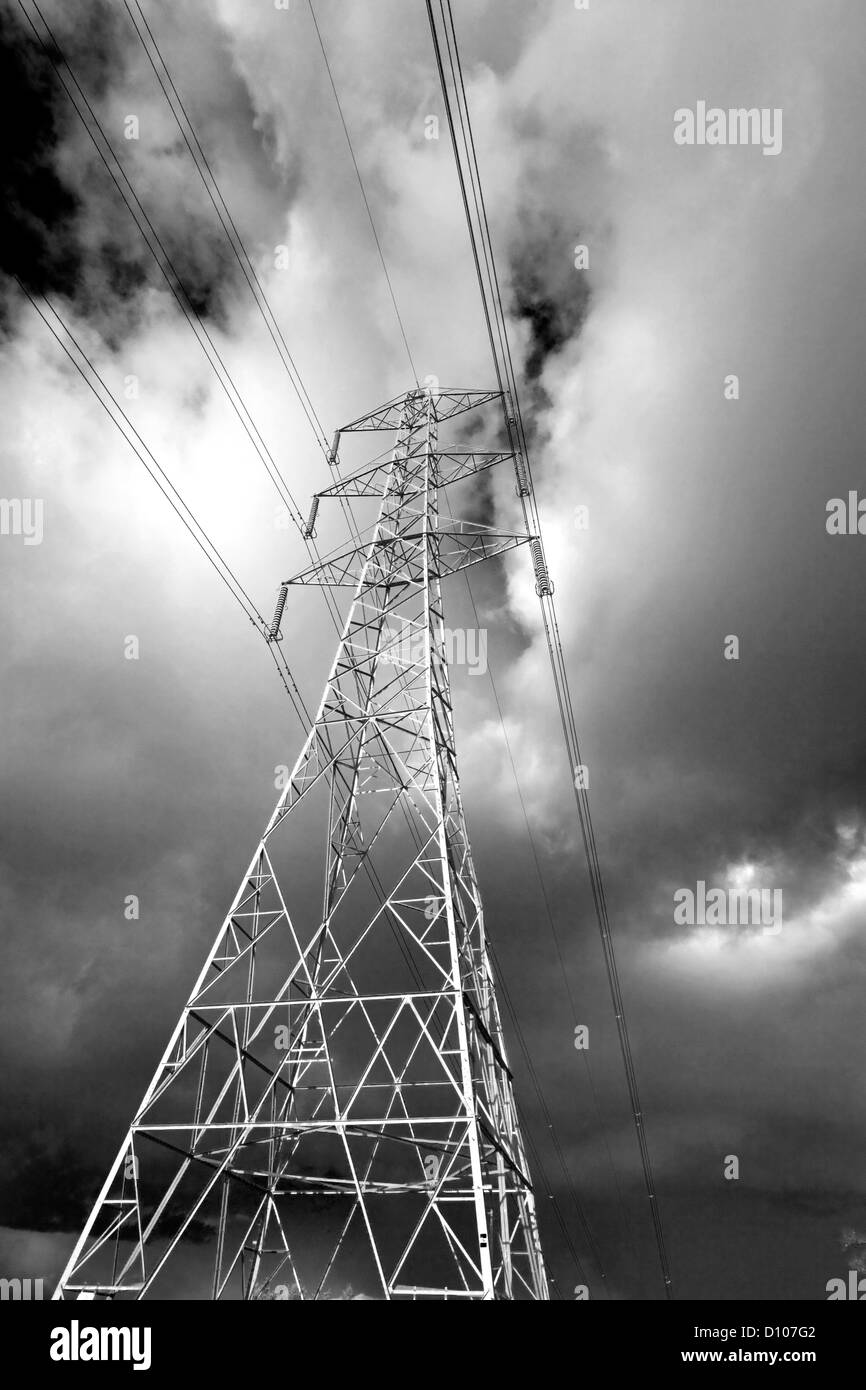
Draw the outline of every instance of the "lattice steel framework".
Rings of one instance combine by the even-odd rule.
[[[549,1293],[459,788],[441,590],[444,577],[534,538],[439,516],[438,490],[511,457],[511,453],[439,448],[437,423],[496,398],[495,392],[410,392],[337,432],[332,455],[336,482],[318,497],[382,497],[372,540],[311,565],[287,584],[354,585],[354,596],[316,719],[66,1269],[54,1298],[212,1297],[237,1298],[547,1299]],[[336,451],[342,432],[397,430],[391,459],[341,478]],[[325,838],[324,875],[309,850]],[[277,640],[284,593],[271,635]]]

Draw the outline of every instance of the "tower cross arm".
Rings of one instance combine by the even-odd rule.
[[[434,485],[440,488],[472,476],[514,457],[513,453],[508,451],[484,451],[451,449],[436,452],[437,472]],[[380,497],[386,479],[394,466],[393,460],[386,460],[358,471],[316,494],[319,498],[338,497]],[[412,469],[412,458],[401,461],[407,469]],[[423,479],[419,476],[417,491],[421,490]],[[412,491],[411,482],[405,490]]]
[[[423,562],[410,543],[418,538],[409,533],[403,533],[399,539],[405,546],[402,565],[395,566],[390,553],[395,545],[395,537],[386,537],[364,547],[353,547],[309,567],[284,582],[289,585],[336,587],[356,587],[367,562],[367,583],[376,583],[376,569],[380,567],[383,582],[419,585],[424,583]],[[512,533],[470,522],[455,521],[440,526],[436,533],[437,576],[441,578],[533,541],[536,537],[527,533]],[[382,555],[381,563],[377,559],[377,553]]]
[[[531,542],[535,539],[534,535],[523,533],[510,533],[481,526],[473,527],[467,523],[459,523],[461,529],[444,527],[438,532],[438,577],[442,578]]]
[[[422,390],[415,393],[419,399],[430,396],[435,404],[436,416],[440,422],[479,406],[501,399],[502,392],[442,388],[427,392]],[[408,396],[404,393],[382,406],[342,427],[339,433],[370,431],[388,431],[393,432],[399,428],[403,411]]]

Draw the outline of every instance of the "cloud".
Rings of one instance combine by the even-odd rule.
[[[863,17],[853,4],[611,4],[591,10],[478,2],[458,18],[478,153],[532,439],[534,473],[629,1006],[664,1190],[685,1173],[711,1221],[718,1150],[741,1141],[765,1174],[752,1216],[765,1223],[773,1183],[851,1202],[851,1176],[799,1154],[805,1131],[847,1113],[853,1134],[866,1124],[849,1055],[862,985],[860,870],[864,783],[858,539],[826,536],[825,501],[858,485],[864,418],[859,280],[865,205],[856,179],[863,101],[856,62]],[[27,1082],[98,1170],[115,1149],[270,805],[275,765],[292,761],[300,740],[259,643],[32,311],[6,289],[4,494],[45,498],[44,545],[1,552],[13,599],[4,612],[3,899],[10,930],[5,1041],[21,1070],[21,1130],[39,1121]],[[411,375],[306,8],[186,3],[147,12],[326,431],[406,387]],[[275,527],[278,497],[86,135],[21,33],[16,87],[31,114],[15,128],[9,269],[52,295],[116,393],[137,376],[130,416],[265,612],[280,581],[307,561],[297,535]],[[489,384],[486,339],[447,138],[424,139],[424,117],[441,111],[422,10],[380,0],[371,7],[316,7],[416,365],[461,385]],[[301,509],[328,473],[127,16],[94,4],[85,23],[56,7],[48,15]],[[511,745],[578,1008],[593,1027],[593,1060],[615,1159],[626,1166],[630,1136],[599,960],[528,559],[520,551],[504,566],[471,576]],[[518,980],[527,1035],[605,1230],[618,1231],[607,1157],[585,1080],[575,1118],[572,1025],[494,702],[459,670],[454,677],[463,786],[490,928],[508,980]],[[704,945],[674,938],[671,891],[749,861],[767,868],[786,896],[781,937]],[[784,108],[784,151],[772,161],[753,149],[676,147],[673,111],[699,100]],[[285,650],[306,696],[316,699],[335,641],[315,594],[300,592],[287,613]],[[501,476],[482,505],[506,526],[517,514],[511,477]],[[341,539],[341,519],[322,508],[322,549]],[[452,621],[473,621],[462,587],[448,592]],[[147,909],[134,927],[121,914],[125,895],[139,892]],[[793,1110],[799,1127],[783,1153],[777,1126]],[[769,1258],[763,1275],[785,1290],[785,1260]],[[140,662],[123,660],[128,633],[141,638]],[[740,635],[740,661],[722,657],[728,633]],[[798,1276],[822,1236],[809,1227]],[[738,374],[740,400],[725,401],[723,379]],[[139,141],[123,140],[126,115],[139,117]],[[574,269],[576,244],[588,246],[589,268]],[[716,1113],[715,1150],[700,1147]],[[726,1251],[715,1290],[739,1255]]]

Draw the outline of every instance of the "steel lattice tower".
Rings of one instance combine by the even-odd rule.
[[[495,392],[411,391],[337,433],[331,457],[336,482],[316,497],[307,533],[312,534],[319,497],[382,498],[372,540],[315,564],[287,583],[354,587],[354,596],[315,721],[55,1293],[54,1298],[189,1297],[192,1284],[217,1298],[346,1297],[345,1289],[383,1299],[547,1299],[549,1294],[458,782],[441,589],[444,577],[534,538],[470,522],[439,519],[439,489],[511,458],[522,487],[522,462],[515,454],[440,448],[437,423],[499,398]],[[336,455],[341,433],[370,430],[398,432],[391,458],[341,478]],[[325,847],[324,868],[308,854],[314,841]],[[278,640],[284,585],[271,635]]]

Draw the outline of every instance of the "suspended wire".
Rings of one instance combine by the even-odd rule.
[[[316,17],[312,0],[308,0],[310,11],[358,181],[398,325],[417,387],[418,378],[394,291],[382,250],[380,241],[343,112],[330,64]],[[533,1061],[509,997],[509,1005],[521,1049],[542,1109],[545,1114],[552,1137],[578,1216],[579,1221],[604,1281],[606,1278],[598,1250],[570,1175],[565,1164],[563,1153],[554,1129]],[[580,1261],[572,1247],[582,1278],[585,1278]],[[557,1216],[565,1231],[564,1223],[557,1208]],[[407,823],[413,828],[407,814]],[[552,1191],[548,1195],[555,1201]]]
[[[164,72],[168,87],[153,57],[128,0],[124,0],[125,7],[194,162],[247,283],[308,421],[324,454],[328,457],[328,447],[323,425],[316,412],[247,250],[223,196],[221,190],[151,28],[138,1],[134,0],[135,7]],[[183,116],[189,135],[177,113],[175,101]],[[190,135],[195,147],[190,143]]]
[[[142,234],[168,285],[195,334],[195,319],[225,377],[224,380],[198,334],[195,335],[203,349],[213,370],[288,509],[289,514],[303,534],[303,516],[257,428],[224,362],[120,163],[96,115],[36,1],[32,1],[56,52],[67,70],[162,255],[162,261],[77,104],[45,41],[36,29],[21,0],[17,1],[87,132],[114,184]],[[125,5],[320,447],[331,462],[323,429],[156,40],[137,0],[135,5],[195,144],[194,150],[127,0]],[[52,305],[48,305],[192,522],[191,526],[149,466],[143,452],[130,439],[104,399],[103,399],[38,307],[29,292],[18,283],[113,422],[154,479],[248,618],[266,635],[268,627]],[[419,381],[328,58],[311,1],[309,7],[416,387]],[[593,1239],[564,1163],[564,1156],[549,1115],[537,1074],[503,978],[500,972],[507,1005],[544,1114],[545,1114],[585,1235],[601,1270]],[[306,729],[314,723],[291,674],[288,665],[273,643],[267,645],[302,727]],[[565,1239],[582,1278],[586,1278],[528,1127],[527,1140],[535,1151],[537,1164]],[[375,869],[365,863],[365,869],[381,902],[386,896]],[[417,976],[418,971],[391,922],[392,928],[410,970]],[[215,197],[201,166],[204,165],[217,197]],[[320,559],[316,546],[307,546]],[[229,383],[240,408],[226,386]]]
[[[19,5],[82,123],[101,160],[129,211],[220,384],[273,483],[291,519],[301,535],[311,560],[318,558],[317,551],[305,533],[303,518],[292,494],[254,422],[206,326],[203,322],[166,250],[115,153],[107,136],[50,27],[35,0],[31,0],[60,59],[70,76],[124,183],[128,189],[135,206],[125,192],[74,97],[44,38],[40,35],[24,6],[23,0],[18,0]],[[329,591],[322,591],[336,631],[341,629],[338,609]]]
[[[208,330],[185,288],[175,267],[116,155],[101,124],[36,0],[30,0],[42,22],[56,52],[67,71],[135,204],[131,202],[76,101],[48,46],[27,12],[22,0],[17,1],[79,117],[108,173],[140,231],[150,251],[207,358],[225,393],[273,481],[281,498],[295,514],[302,525],[301,515],[276,465],[254,425],[241,396]],[[214,355],[212,359],[196,330],[196,323]]]
[[[238,263],[314,435],[317,444],[327,462],[334,463],[327,442],[324,427],[308,393],[226,201],[158,42],[138,2],[134,0],[141,22],[140,27],[128,1],[124,0],[126,11],[158,82],[222,228]],[[310,558],[320,562],[321,558],[312,537],[308,536],[300,510],[292,499],[294,509],[290,514],[301,535]],[[341,631],[339,612],[330,591],[323,590],[322,596],[336,631]],[[145,31],[165,76],[164,80],[145,37]],[[350,532],[353,526],[347,515]]]
[[[90,372],[90,376],[65,343],[28,289],[16,275],[16,283],[139,460],[240,607],[246,618],[267,638],[268,625],[220,552],[183,499],[69,327],[47,296],[40,295],[42,302],[57,322]],[[309,713],[285,659],[282,665],[268,643],[296,715],[304,728],[304,717],[309,722]],[[91,377],[95,379],[104,394],[100,393]]]
[[[312,0],[307,1],[344,133],[367,214],[395,314],[415,384],[419,386],[418,376],[411,352],[377,231],[349,132],[328,57],[317,20]]]
[[[43,37],[39,33],[21,1],[19,6],[88,135],[101,160],[132,217],[221,386],[276,487],[289,515],[302,536],[311,559],[319,557],[304,535],[303,521],[296,503],[256,427],[206,326],[202,321],[148,216],[117,158],[101,124],[36,1],[32,1],[59,58],[67,70],[104,143],[141,214],[141,219],[117,178]],[[277,671],[293,703],[292,688],[297,689],[286,659],[273,642],[269,649]],[[340,632],[339,613],[330,592],[322,591],[336,630]],[[213,353],[213,359],[195,328],[197,324]],[[142,222],[143,218],[163,258],[159,255]]]
[[[88,125],[73,98],[57,66],[54,62],[48,49],[32,22],[23,5],[19,0],[19,4],[30,24],[30,26],[52,64],[73,106],[83,123],[98,153],[99,153],[103,163],[111,176],[114,183],[123,198],[126,205],[133,217],[143,236],[162,271],[177,301],[185,315],[192,328],[192,324],[184,304],[167,274],[164,267],[157,256],[148,238],[134,209],[129,202],[118,182],[102,151],[99,147]],[[79,84],[68,62],[63,55],[61,49],[37,5],[33,0],[34,6],[38,13],[62,61],[71,75],[76,87],[81,94],[87,108],[91,115],[105,142],[106,146],[114,159],[123,178],[142,213],[145,220],[153,233],[154,237],[163,253],[166,262],[171,269],[180,288],[188,302],[193,313],[196,319],[200,324],[209,342],[211,342],[210,336],[201,321],[198,314],[185,291],[176,272],[164,250],[161,243],[135,193],[129,180],[122,169],[101,126]],[[269,642],[268,647],[277,670],[280,675],[287,692],[289,695],[296,713],[298,716],[306,734],[308,734],[309,730],[313,723],[312,717],[306,707],[298,691],[287,662],[284,656],[277,649],[278,644]],[[291,503],[294,510],[290,510],[290,514],[304,537],[306,546],[311,559],[314,559],[321,564],[321,557],[315,544],[308,538],[304,535],[303,526],[297,505],[286,487],[286,493]],[[339,635],[342,631],[342,625],[339,614],[330,591],[323,587],[321,591],[328,608],[333,623]],[[371,867],[365,864],[366,873],[379,897],[380,903],[386,896],[384,889],[375,872]],[[197,158],[188,140],[186,142],[197,168],[201,174]],[[202,149],[198,141],[191,123],[187,116],[187,121],[191,131],[196,140],[196,144],[197,148]],[[304,712],[305,719],[301,717],[298,711],[298,707],[295,701],[297,697]],[[261,623],[266,633],[267,627],[261,615],[256,615],[256,620]],[[136,25],[135,27],[142,44],[146,47],[143,36]],[[171,82],[170,74],[162,59],[162,55],[159,54],[169,80]],[[179,120],[173,106],[171,108],[181,129]],[[227,236],[228,231],[221,216],[220,219]],[[401,950],[405,954],[404,945],[402,940],[399,942]],[[219,191],[216,181],[211,173],[215,188]],[[218,359],[223,366],[222,361],[215,349],[214,350]],[[318,419],[311,407],[311,412],[314,419]],[[231,380],[228,371],[224,368],[227,377]],[[202,347],[204,346],[196,334],[197,339]],[[396,928],[391,924],[392,930],[396,933]],[[125,418],[125,414],[120,407],[118,407]],[[277,476],[280,476],[274,463],[274,468],[277,472]],[[130,18],[134,21],[134,16],[130,13]],[[224,207],[225,205],[220,193],[221,200]],[[290,357],[287,347],[286,352],[290,359]],[[176,91],[172,82],[172,88]],[[238,236],[238,242],[242,245]],[[220,380],[225,389],[224,383]],[[240,397],[235,388],[236,394]],[[155,40],[153,45],[156,47]],[[181,100],[178,98],[179,104]],[[248,435],[250,430],[247,430]],[[321,425],[319,427],[321,432]]]
[[[551,1140],[573,1203],[580,1227],[599,1270],[603,1285],[606,1277],[597,1246],[567,1164],[526,1038],[519,1021],[514,1003],[507,985],[505,975],[495,954],[492,942],[485,925],[484,932],[484,943],[495,969],[500,991],[532,1085],[551,1136]],[[576,1250],[532,1135],[530,1125],[524,1118],[515,1096],[514,1101],[527,1146],[533,1158],[533,1168],[541,1174],[542,1184],[553,1207],[559,1225],[582,1280],[588,1286],[588,1281],[579,1255]],[[410,834],[419,853],[422,847],[417,827],[411,819],[403,801],[403,809]],[[434,1029],[442,1040],[446,1030],[442,1022],[434,1021]],[[419,986],[423,991],[424,983],[411,960],[410,967]]]
[[[544,1165],[541,1154],[535,1142],[530,1124],[515,1095],[514,1102],[519,1124],[529,1153],[532,1170],[540,1175],[541,1185],[547,1196],[567,1249],[574,1263],[582,1283],[589,1287],[589,1281],[579,1253],[576,1248]],[[548,1280],[557,1297],[561,1298],[556,1277],[548,1273]]]
[[[43,302],[57,321],[104,392],[102,396],[41,309],[28,289],[16,276],[19,287],[123,437],[145,468],[243,611],[248,620],[266,636],[268,625],[218,550],[172,483],[83,348],[62,317],[45,295],[41,296]],[[281,675],[302,728],[308,733],[313,721],[287,666],[282,672],[273,643],[268,643],[269,650]],[[416,984],[423,989],[423,980],[392,919],[388,914],[389,926]],[[381,904],[388,898],[375,866],[366,860],[363,866]],[[585,1280],[585,1273],[557,1208],[557,1215],[581,1276]],[[536,1166],[542,1171],[546,1187],[550,1186],[538,1157]],[[521,1033],[521,1045],[531,1068],[531,1062]],[[130,438],[117,416],[115,409],[135,439]],[[532,1076],[543,1106],[544,1100],[538,1087],[537,1076]],[[291,682],[291,689],[286,682],[285,675]]]
[[[573,1203],[580,1227],[597,1266],[607,1298],[606,1276],[599,1250],[571,1175],[535,1065],[502,970],[489,937],[485,930],[485,943],[500,982],[501,993],[533,1087],[546,1123],[557,1158]],[[519,1120],[532,1156],[534,1169],[541,1174],[542,1184],[553,1206],[553,1210],[567,1246],[583,1283],[589,1284],[580,1256],[575,1247],[532,1134],[530,1125],[520,1110],[514,1097]],[[389,918],[389,923],[416,985],[423,991],[424,983],[412,957],[404,950],[402,942]],[[411,819],[404,800],[401,805],[408,828],[416,848],[420,852],[422,844],[417,827]],[[442,1039],[445,1029],[441,1022],[433,1021],[433,1029]],[[551,1280],[558,1297],[562,1297],[552,1276]],[[376,882],[384,896],[377,876]]]
[[[590,871],[593,891],[618,1029],[641,1158],[667,1297],[671,1292],[671,1282],[649,1153],[644,1130],[636,1079],[608,917],[604,888],[586,790],[575,786],[579,817]],[[548,643],[559,688],[557,694],[572,769],[582,763],[555,608],[550,595],[542,596],[542,609],[548,608],[552,631]],[[526,466],[529,473],[528,451],[513,369],[501,296],[496,278],[497,318],[507,351],[507,367]],[[466,125],[470,135],[472,160],[484,221],[484,228],[490,248],[489,263],[495,266],[471,130],[457,42],[449,2],[448,9],[458,66],[459,85],[466,111]],[[536,534],[540,537],[540,525],[532,494],[530,508]],[[440,10],[444,16],[444,6],[440,0]],[[524,499],[524,515],[528,509]]]
[[[128,437],[119,421],[113,413],[106,400],[101,397],[91,381],[88,378],[81,365],[77,362],[43,314],[42,314],[30,293],[22,283],[18,281],[20,287],[48,327],[66,354],[73,363],[86,383],[108,414],[119,431],[144,465],[147,470],[157,483],[160,489],[193,537],[219,575],[241,607],[248,619],[258,627],[267,638],[268,631],[268,625],[263,617],[255,608],[252,601],[235,578],[228,566],[223,560],[214,544],[213,544],[199,525],[191,511],[183,501],[180,495],[170,482],[166,475],[152,453],[142,439],[124,411],[107,387],[91,361],[78,343],[71,331],[61,318],[57,311],[45,300],[55,317],[61,325],[69,338],[74,344],[81,357],[86,361],[89,368],[93,375],[99,382],[106,394],[111,400],[113,404],[141,445],[141,449]],[[283,654],[279,651],[276,643],[268,642],[268,649],[274,662],[276,668],[282,680],[287,693],[290,699],[304,731],[308,735],[314,721],[299,691]],[[364,866],[365,872],[373,887],[381,905],[386,900],[387,896],[383,885],[375,869],[372,865],[365,861]],[[389,924],[405,961],[410,969],[417,975],[417,971],[415,970],[414,963],[407,951],[401,935],[399,934],[395,925],[389,915]],[[121,193],[127,206],[133,214],[137,224],[144,235],[143,229],[135,214],[118,183],[110,167],[102,154],[91,133],[85,122],[83,122],[90,135],[96,148],[113,179],[115,185]],[[39,14],[55,46],[65,65],[70,72],[78,90],[81,91],[74,74],[62,54],[46,22],[38,9],[38,5],[33,4]],[[105,135],[86,98],[82,91],[82,96],[85,102],[107,145],[110,151],[110,145]],[[81,116],[81,112],[78,109],[61,75],[52,59],[52,65],[57,73],[78,114]],[[43,49],[50,58],[47,48],[24,10],[25,15],[28,19],[34,32],[42,45]],[[161,53],[159,55],[165,69],[168,79],[172,86],[172,88],[176,93],[176,89],[165,66]],[[187,139],[187,145],[192,155],[197,168],[201,174],[195,154]],[[170,492],[166,490],[166,487],[162,485],[154,472],[154,468],[164,480]],[[202,150],[194,131],[188,120],[192,134],[196,140],[196,144],[199,150]],[[136,30],[147,52],[143,37],[136,24]],[[182,512],[178,507],[170,494],[173,494],[184,511]],[[128,179],[123,175],[134,197],[136,196]],[[307,547],[315,553],[317,559],[321,560],[315,547]],[[313,418],[317,420],[318,418],[310,405],[310,411]],[[221,215],[220,220],[228,236],[229,234]],[[175,296],[183,309],[184,305],[175,292]],[[198,316],[190,301],[188,301],[197,319]],[[154,231],[154,235],[161,249],[163,249],[161,244]],[[130,10],[130,17],[135,24],[134,17]],[[214,178],[214,185],[219,193],[218,186]],[[291,362],[291,358],[286,346],[286,353]],[[148,462],[148,458],[152,461],[153,469]],[[284,340],[281,333],[280,337],[285,348]],[[323,595],[327,597],[327,591],[323,590]],[[219,210],[214,202],[214,204],[219,216]],[[166,260],[169,265],[171,264],[166,255]],[[157,47],[155,40],[153,40],[155,49]],[[181,283],[174,272],[179,285]],[[178,101],[182,108],[182,106],[179,96]],[[161,82],[161,84],[165,93],[165,87]],[[142,207],[142,214],[146,217]],[[148,226],[151,226],[148,218]],[[242,245],[238,236],[238,242]],[[336,617],[332,612],[332,618]],[[141,19],[145,20],[143,14]],[[156,76],[160,77],[158,71]],[[174,291],[174,286],[170,286]],[[137,196],[135,201],[138,203]],[[207,335],[207,329],[204,330]],[[182,513],[186,512],[186,516]],[[226,372],[227,377],[229,372]],[[148,34],[150,32],[148,27]],[[321,425],[319,427],[321,432]],[[153,251],[152,247],[149,248]],[[326,453],[327,449],[325,445]],[[338,631],[340,630],[338,625]],[[156,71],[155,65],[154,70]]]
[[[671,1280],[641,1108],[612,940],[602,877],[586,790],[575,785],[576,802],[588,861],[611,993],[613,1001],[646,1186],[649,1198],[666,1295],[671,1297]],[[490,249],[484,260],[493,272],[500,340],[505,343],[508,376],[527,472],[531,477],[527,444],[507,334],[507,330],[478,168],[451,6],[447,5],[457,64],[457,80],[452,66],[452,80],[459,83],[471,150],[470,173],[474,169],[473,187],[477,186],[476,208],[480,200],[486,243]],[[542,610],[548,609],[552,632],[548,642],[555,676],[559,677],[558,702],[572,769],[580,765],[582,761],[553,597],[542,595]],[[541,541],[540,521],[532,492],[528,501],[534,529]],[[440,11],[445,19],[444,4],[440,1]],[[524,498],[524,517],[527,518],[527,504]]]
[[[123,0],[133,26],[145,52],[226,236],[230,244],[303,408],[321,450],[329,464],[337,463],[327,446],[324,428],[301,378],[229,209],[212,168],[156,38],[138,2],[134,0],[141,22],[140,27],[128,1]],[[371,212],[357,165],[356,171],[393,303],[411,365],[412,361]],[[321,564],[322,558],[316,545],[302,524],[299,509],[291,516],[300,530],[310,558]],[[354,153],[314,13],[313,18],[353,161]],[[338,635],[342,632],[339,614],[331,592],[323,587],[322,596]],[[360,546],[361,538],[345,498],[341,497],[340,504],[351,538]],[[165,76],[164,80],[145,37],[145,30]]]
[[[503,998],[534,1090],[549,1130],[552,1142],[583,1233],[600,1273],[603,1282],[606,1278],[600,1255],[570,1173],[536,1069],[501,968],[494,955],[492,943],[485,930],[485,943],[499,976]],[[528,1122],[519,1111],[520,1125],[533,1158],[534,1170],[541,1174],[541,1179],[566,1243],[582,1281],[589,1286],[580,1256],[575,1247],[533,1138]],[[388,914],[387,919],[414,982],[420,991],[424,991],[424,981],[411,955],[405,948],[402,938]],[[405,801],[401,797],[401,808],[411,838],[419,854],[423,847],[417,826],[410,816]],[[371,883],[378,891],[381,903],[386,895],[374,867],[364,860]],[[430,1026],[441,1042],[447,1029],[440,1020],[432,1020]],[[551,1281],[558,1296],[555,1279],[551,1275]]]
[[[491,956],[501,983],[501,990],[528,1073],[544,1116],[559,1163],[573,1202],[580,1226],[600,1273],[603,1284],[606,1277],[598,1249],[568,1167],[539,1078],[502,970],[494,954],[492,943],[485,930],[485,945]],[[526,1135],[526,1143],[534,1157],[534,1169],[541,1173],[542,1181],[567,1245],[583,1282],[589,1286],[582,1262],[572,1240],[532,1135],[530,1125],[519,1111],[520,1124]],[[404,800],[401,805],[410,835],[418,852],[423,848],[417,827],[411,819]],[[404,959],[417,986],[423,991],[424,982],[412,958],[403,950]],[[441,1022],[432,1021],[433,1030],[443,1039],[445,1030]],[[556,1294],[560,1296],[555,1280],[551,1275]]]
[[[552,1138],[564,1177],[575,1207],[579,1222],[599,1270],[601,1280],[607,1296],[606,1274],[601,1256],[553,1125],[548,1106],[542,1092],[536,1069],[527,1045],[499,961],[495,960],[497,973],[501,980],[503,992],[512,1022]],[[569,1000],[574,1021],[577,1022],[577,1012],[560,945],[541,868],[540,862],[506,728],[502,709],[492,670],[488,662],[487,673],[497,712],[533,857],[548,921],[554,941],[562,977]],[[597,1095],[588,1059],[584,1053],[598,1122],[603,1134],[621,1208],[622,1201],[618,1178],[607,1141],[606,1131],[600,1116]],[[464,569],[463,576],[475,619],[476,628],[480,628],[480,619],[468,574]],[[445,503],[450,519],[455,520],[446,490]],[[489,942],[490,951],[493,955],[493,945]]]
[[[578,1012],[567,970],[543,873],[541,863],[505,721],[504,714],[492,668],[488,661],[487,674],[512,775],[525,827],[548,924],[554,942],[560,973],[569,1002],[573,1024],[578,1025]],[[601,1114],[598,1094],[587,1049],[580,1049],[591,1093],[596,1121],[602,1136],[607,1158],[613,1177],[622,1229],[636,1256],[633,1234],[627,1221],[619,1176],[610,1147],[607,1131]],[[468,573],[464,571],[466,589],[474,617],[476,628],[480,628],[480,618]],[[446,505],[453,520],[453,514],[446,494]],[[602,1279],[607,1277],[602,1270]]]
[[[330,466],[336,463],[328,447],[325,429],[308,393],[232,215],[158,42],[137,0],[132,0],[142,22],[139,27],[128,0],[124,0],[126,9],[216,213],[262,316],[316,438],[317,443]],[[397,308],[366,194],[356,164],[356,171],[396,313]],[[350,535],[360,543],[360,537],[345,498],[341,497],[340,502]],[[342,111],[314,13],[313,19],[342,121]],[[165,82],[142,31],[145,30],[165,76]],[[412,360],[402,323],[397,315],[410,364]],[[343,120],[344,131],[354,161],[354,153],[348,131]],[[314,545],[307,548],[319,559],[318,549]]]
[[[606,1273],[597,1244],[568,1166],[563,1148],[559,1138],[521,1025],[503,971],[492,943],[488,935],[486,942],[499,982],[500,991],[505,1001],[511,1023],[526,1064],[556,1156],[575,1210],[582,1233],[598,1269],[602,1285],[607,1296]]]
[[[364,186],[345,119],[328,57],[311,0],[309,0],[312,18],[341,121],[369,220],[372,234],[376,245],[395,315],[416,384],[418,386],[418,379],[393,287],[381,247],[381,243]],[[514,1019],[516,1032],[527,1063],[527,1067],[542,1108],[547,1117],[548,1124],[552,1131],[552,1136],[564,1174],[571,1191],[581,1225],[600,1270],[602,1279],[606,1277],[603,1270],[596,1246],[572,1182],[564,1163],[563,1153],[550,1118],[550,1113],[539,1082],[537,1073],[515,1013],[509,996],[509,1006]],[[174,93],[198,149],[202,154],[202,158],[206,160],[188,114],[184,106],[169,72],[163,55],[148,25],[149,35],[166,74],[167,79]],[[406,950],[402,937],[389,917],[389,924],[409,970],[419,987],[424,984],[413,960]],[[364,864],[372,884],[381,902],[386,898],[384,888],[373,866]],[[580,1260],[572,1244],[558,1207],[555,1207],[557,1216],[573,1253],[582,1278],[585,1278]],[[360,540],[350,508],[346,518],[356,539]],[[207,165],[208,171],[224,207],[225,203],[219,191],[218,186],[209,165]],[[404,804],[403,811],[411,830],[415,835],[415,830]],[[198,167],[198,162],[188,140],[187,145]],[[144,39],[136,24],[136,31],[144,45]],[[552,1201],[556,1202],[553,1192],[549,1190],[549,1195]],[[175,117],[183,133],[183,129],[175,111]],[[168,97],[164,84],[160,79],[160,84]],[[346,508],[345,499],[341,499],[345,512]],[[135,0],[136,8],[140,10],[137,0]],[[151,65],[156,69],[151,56]],[[545,1177],[546,1186],[550,1186]],[[202,173],[203,182],[207,185]]]
[[[541,573],[547,575],[540,521],[532,485],[529,452],[507,332],[507,324],[495,263],[450,0],[438,0],[463,143],[463,158],[460,150],[432,0],[426,0],[429,24],[487,330],[499,389],[502,393],[506,429],[516,452],[521,452],[529,481],[529,494],[520,498],[528,531],[536,538]],[[576,771],[582,759],[555,606],[549,584],[539,591],[543,623],[554,679],[554,684],[591,886],[642,1167],[666,1297],[672,1297],[671,1274],[648,1145],[611,930],[603,880],[587,790],[577,785]],[[471,212],[464,171],[464,158],[476,209],[477,233]],[[482,244],[487,283],[477,247]],[[495,334],[487,298],[491,301],[496,327]],[[513,422],[509,417],[509,402],[513,409]]]
[[[336,460],[328,449],[324,427],[307,391],[233,218],[203,147],[156,38],[137,0],[134,3],[141,19],[140,28],[127,0],[123,0],[132,25],[149,61],[223,230],[241,269],[314,434],[318,446],[329,464],[335,466]],[[310,559],[322,563],[318,548],[302,523],[298,508],[292,518],[301,533]],[[336,632],[341,634],[341,623],[337,606],[330,591],[323,589],[322,596]],[[340,498],[341,506],[351,537],[360,544],[360,538],[345,499]],[[145,30],[165,76],[164,80],[145,37]]]

